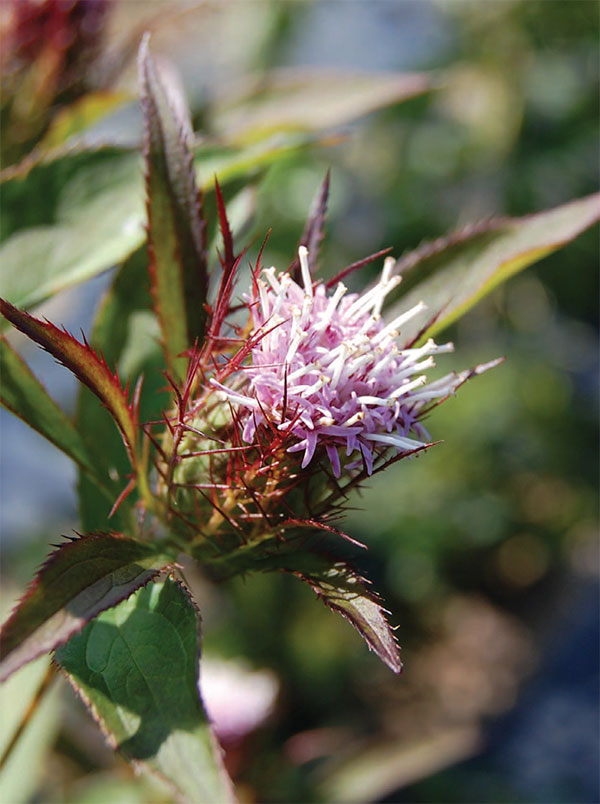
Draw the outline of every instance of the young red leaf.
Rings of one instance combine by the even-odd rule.
[[[132,463],[136,464],[136,455],[138,435],[137,424],[137,417],[134,405],[128,402],[126,391],[122,387],[117,374],[113,374],[102,357],[97,354],[87,343],[81,343],[66,331],[59,329],[49,322],[42,321],[15,307],[5,300],[0,299],[0,312],[17,328],[51,354],[95,393],[113,417],[121,432]]]
[[[144,150],[149,244],[153,293],[163,336],[163,343],[169,371],[181,380],[185,364],[177,357],[204,336],[206,321],[205,305],[207,292],[206,229],[202,211],[202,196],[196,185],[191,147],[192,131],[186,104],[173,76],[164,69],[159,71],[149,54],[147,37],[142,42],[139,53],[139,72],[144,120]]]
[[[0,681],[4,680],[24,664],[64,643],[99,613],[126,598],[134,591],[148,582],[162,570],[173,565],[173,558],[150,545],[116,534],[95,534],[75,539],[62,545],[50,555],[31,583],[26,593],[4,625],[0,634]]]

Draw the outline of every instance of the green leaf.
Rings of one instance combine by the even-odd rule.
[[[322,69],[311,71],[303,69],[274,71],[254,81],[237,96],[218,103],[213,109],[212,120],[215,130],[230,137],[247,140],[275,132],[288,130],[311,131],[323,130],[343,125],[374,110],[394,104],[433,89],[432,77],[424,74],[342,72]]]
[[[408,322],[401,331],[407,343],[420,334],[422,339],[440,331],[459,318],[485,295],[519,271],[568,243],[600,219],[600,194],[595,194],[540,213],[519,218],[508,218],[485,222],[427,244],[401,258],[395,267],[403,277],[398,293],[400,300],[393,310],[392,317],[409,309],[422,299],[428,307]]]
[[[0,680],[4,680],[22,665],[62,644],[100,612],[124,599],[172,563],[172,557],[160,552],[153,546],[115,534],[94,534],[76,539],[62,545],[52,553],[36,575],[26,593],[2,628],[0,650]]]
[[[4,338],[0,337],[0,375],[2,379],[0,386],[0,402],[7,408],[60,449],[92,477],[97,476],[88,448],[71,421],[64,412],[48,394],[45,388],[33,374],[27,365]]]
[[[59,291],[90,278],[119,262],[144,242],[144,209],[141,179],[141,160],[136,153],[120,154],[110,151],[102,151],[92,155],[75,155],[33,169],[25,179],[14,179],[3,186],[3,208],[26,210],[24,218],[26,224],[33,210],[39,210],[31,225],[23,227],[23,223],[0,245],[0,294],[17,306],[29,308]]]
[[[49,352],[95,393],[113,417],[122,433],[132,464],[136,464],[138,434],[137,429],[137,417],[135,406],[128,402],[126,392],[121,386],[118,376],[110,371],[104,359],[100,357],[87,344],[82,344],[67,332],[59,329],[49,322],[44,322],[18,309],[4,300],[0,298],[0,312],[18,329]]]
[[[124,261],[146,241],[142,161],[137,153],[101,148],[96,151],[63,154],[47,163],[34,166],[25,175],[12,178],[2,183],[2,214],[0,218],[4,240],[0,246],[0,295],[20,308],[31,308],[58,292],[87,280]],[[201,146],[196,155],[194,165],[199,188],[206,193],[213,191],[215,174],[222,186],[240,177],[259,174],[271,164],[322,142],[318,137],[303,135],[288,135],[253,144],[247,147]]]
[[[203,337],[206,324],[205,306],[208,281],[206,257],[206,226],[202,213],[202,198],[196,186],[191,148],[193,134],[185,99],[157,68],[149,54],[147,35],[142,42],[139,53],[139,76],[144,116],[144,148],[149,246],[155,303],[161,327],[167,364],[172,374],[181,380],[186,362],[177,357]]]
[[[211,733],[198,690],[199,654],[199,616],[187,593],[181,585],[168,578],[149,585],[118,606],[102,614],[56,653],[56,659],[68,674],[72,683],[101,725],[110,742],[130,761],[154,772],[167,780],[180,798],[193,803],[229,802],[234,800],[231,784],[223,769],[219,750]]]
[[[109,90],[99,90],[85,94],[68,106],[64,107],[55,115],[49,128],[38,147],[42,152],[63,144],[75,134],[79,134],[126,103],[131,100],[130,94],[121,91]]]

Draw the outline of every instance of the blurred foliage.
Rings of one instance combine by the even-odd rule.
[[[507,354],[507,363],[466,388],[432,417],[429,432],[445,442],[421,457],[396,465],[365,491],[350,519],[350,533],[369,544],[369,554],[351,556],[380,590],[399,627],[406,673],[398,680],[368,654],[348,625],[323,612],[311,592],[289,576],[254,576],[223,589],[208,585],[192,567],[185,571],[201,606],[205,624],[204,651],[273,669],[282,684],[277,709],[264,727],[228,747],[228,761],[244,800],[253,801],[524,801],[592,801],[597,794],[595,772],[564,774],[551,744],[541,763],[545,787],[532,783],[520,764],[528,749],[524,741],[512,765],[502,765],[492,753],[468,762],[485,745],[486,723],[514,707],[522,684],[554,651],[558,624],[573,599],[572,587],[596,579],[597,482],[597,233],[589,233],[495,293],[446,334],[455,342],[457,368]],[[409,69],[438,71],[440,89],[352,126],[347,137],[336,145],[285,155],[271,166],[259,188],[253,230],[259,238],[272,227],[266,260],[287,266],[314,191],[328,166],[333,168],[330,226],[322,257],[323,272],[330,275],[358,257],[391,244],[397,256],[423,240],[495,213],[522,214],[569,201],[597,188],[598,69],[597,60],[598,7],[590,2],[439,2],[432,3],[346,4],[349,16],[371,15],[376,30],[397,26],[399,42],[414,5],[425,7],[418,34],[425,40],[443,27],[443,38]],[[182,68],[190,96],[197,101],[196,122],[210,122],[210,102],[235,75],[286,65],[299,38],[310,57],[309,31],[322,3],[257,3],[255,20],[240,4],[225,5],[218,14],[209,2],[193,10],[173,2],[169,22],[160,17],[164,4],[155,3],[156,41]],[[105,751],[82,714],[66,719],[42,773],[39,800],[76,802],[161,800]],[[110,10],[106,34],[110,46],[121,44],[141,22],[125,2]],[[12,162],[48,127],[40,119],[32,130],[5,141]],[[40,198],[39,208],[19,209],[19,225],[44,223],[54,201]],[[32,540],[14,558],[28,566],[42,554]],[[583,720],[571,723],[574,743],[595,739]],[[388,69],[406,68],[399,53],[389,52]],[[126,69],[115,89],[131,91]],[[353,66],[350,44],[342,67]],[[538,741],[541,734],[531,731],[522,740]],[[13,121],[16,101],[5,114]],[[370,278],[368,267],[355,282]],[[360,44],[377,49],[376,40]]]

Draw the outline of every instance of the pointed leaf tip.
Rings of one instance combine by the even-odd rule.
[[[322,572],[311,574],[295,573],[303,580],[308,583],[325,605],[339,613],[352,624],[365,640],[369,648],[395,673],[399,674],[403,670],[399,654],[399,647],[393,630],[386,619],[386,613],[377,594],[367,588],[367,581],[355,573],[348,565],[338,562]]]
[[[102,357],[97,354],[86,342],[82,343],[67,332],[46,321],[42,321],[19,309],[0,297],[0,313],[18,329],[48,352],[73,373],[78,379],[92,390],[111,414],[120,429],[132,463],[136,463],[138,433],[136,420],[132,406],[128,402],[126,390],[122,388],[117,373],[113,374]]]

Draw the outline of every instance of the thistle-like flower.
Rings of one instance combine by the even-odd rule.
[[[362,294],[349,294],[341,281],[333,288],[311,277],[308,249],[300,245],[297,276],[255,266],[250,292],[243,298],[249,321],[241,327],[228,317],[233,277],[240,258],[232,262],[219,292],[205,348],[191,355],[188,373],[161,450],[166,461],[158,466],[161,488],[174,524],[202,561],[215,552],[228,555],[228,561],[240,545],[256,547],[261,562],[268,553],[266,542],[276,543],[279,555],[302,547],[306,529],[333,531],[345,537],[332,524],[343,509],[347,491],[390,463],[431,446],[431,440],[422,423],[422,418],[470,377],[489,366],[447,375],[428,384],[425,372],[434,366],[434,356],[452,351],[452,344],[437,345],[431,338],[421,345],[402,336],[402,327],[426,307],[421,303],[386,322],[380,313],[388,295],[400,281],[393,258],[386,258],[379,281]]]
[[[314,283],[310,273],[307,248],[299,247],[302,287],[287,273],[277,275],[274,267],[266,269],[254,284],[254,294],[247,300],[251,309],[253,346],[249,364],[243,367],[238,379],[226,386],[212,379],[225,398],[243,410],[243,441],[253,443],[258,428],[268,426],[287,436],[287,453],[303,452],[301,468],[306,469],[320,447],[326,452],[335,476],[363,468],[371,475],[378,460],[392,449],[399,453],[411,453],[426,446],[430,438],[419,420],[435,403],[451,394],[471,372],[453,373],[428,384],[424,371],[434,366],[434,355],[452,350],[452,344],[437,345],[430,339],[418,348],[402,343],[402,326],[425,308],[422,302],[386,324],[380,313],[387,294],[401,281],[393,272],[395,259],[387,257],[378,283],[363,294],[349,294],[341,281],[331,294],[323,282]]]

